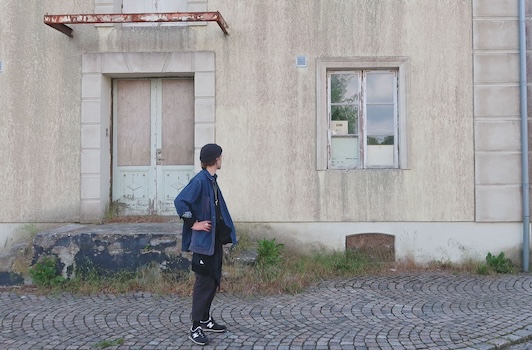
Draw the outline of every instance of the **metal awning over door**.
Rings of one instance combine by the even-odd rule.
[[[162,22],[205,22],[212,21],[217,22],[224,34],[228,35],[228,26],[220,12],[179,12],[175,13],[162,13],[118,14],[76,14],[54,15],[44,15],[44,23],[68,36],[73,37],[72,32],[74,30],[65,24],[97,24],[108,23],[112,24]]]

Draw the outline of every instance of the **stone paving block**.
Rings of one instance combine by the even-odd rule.
[[[497,348],[493,345],[489,344],[479,344],[474,347],[474,348],[478,350],[494,350]]]
[[[509,335],[505,335],[504,338],[509,340],[509,341],[513,343],[518,341],[522,338],[521,337],[515,334],[507,334]]]
[[[501,338],[496,338],[489,341],[489,342],[497,347],[504,347],[510,345],[511,343],[509,340]]]
[[[527,329],[523,329],[515,332],[514,334],[522,338],[528,338],[532,337],[532,330]]]
[[[231,328],[226,334],[209,335],[212,349],[283,349],[287,350],[336,349],[493,349],[531,337],[532,321],[526,316],[532,314],[532,302],[528,296],[532,293],[532,275],[495,276],[458,276],[428,273],[426,274],[359,277],[340,281],[324,281],[297,295],[270,296],[245,299],[219,293],[213,304],[213,318],[221,320]],[[159,296],[148,293],[131,293],[123,295],[108,295],[76,296],[65,294],[50,296],[20,295],[4,291],[0,293],[0,350],[34,349],[34,343],[41,348],[77,350],[86,349],[104,339],[125,338],[124,349],[197,349],[187,338],[191,299],[174,296]]]

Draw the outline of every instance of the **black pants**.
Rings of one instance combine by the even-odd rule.
[[[215,251],[212,261],[213,266],[209,275],[206,275],[195,273],[195,280],[193,292],[192,310],[191,317],[193,322],[205,321],[209,319],[210,315],[210,310],[216,291],[220,284],[223,250],[221,244],[216,244]]]
[[[196,322],[208,320],[210,316],[210,308],[218,287],[216,282],[214,278],[210,276],[201,275],[197,273],[195,275],[195,282],[193,292],[192,312],[191,317],[193,322]]]

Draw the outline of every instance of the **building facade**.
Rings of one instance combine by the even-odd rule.
[[[365,233],[382,233],[394,237],[395,258],[415,261],[481,259],[489,252],[520,256],[523,237],[519,86],[518,0],[324,0],[284,1],[156,0],[32,1],[10,0],[0,3],[0,108],[3,122],[0,131],[1,184],[0,245],[7,249],[28,222],[43,226],[75,222],[100,223],[112,207],[123,213],[173,215],[172,199],[199,168],[199,148],[209,142],[219,143],[225,152],[219,181],[238,228],[300,246],[344,249],[349,236]],[[228,24],[228,35],[214,22],[173,22],[74,24],[72,38],[42,23],[44,15],[197,12],[218,11]]]

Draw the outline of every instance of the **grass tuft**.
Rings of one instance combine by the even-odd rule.
[[[456,264],[449,261],[435,261],[428,264],[418,265],[411,259],[395,262],[380,262],[368,255],[354,251],[337,251],[321,249],[306,254],[289,248],[271,239],[263,239],[255,241],[245,234],[241,234],[239,244],[231,253],[231,257],[225,260],[221,288],[221,292],[243,296],[273,295],[285,293],[296,294],[313,284],[325,280],[361,276],[433,271],[443,271],[456,274],[460,273],[489,274],[512,271],[513,265],[502,253],[498,256],[488,255],[485,262],[470,259],[460,264]],[[150,292],[156,294],[175,294],[183,296],[190,296],[193,288],[194,273],[190,271],[161,270],[157,263],[141,268],[135,272],[110,272],[98,271],[87,262],[82,269],[78,269],[66,281],[59,277],[55,259],[49,258],[39,262],[32,272],[41,291],[66,291],[74,293],[89,294],[107,293],[118,294],[134,292]],[[234,262],[233,255],[256,250],[258,257],[255,265],[238,264]]]
[[[112,341],[110,340],[103,340],[99,342],[92,345],[92,348],[102,349],[114,346],[118,346],[124,344],[124,339],[122,338],[117,339]]]

